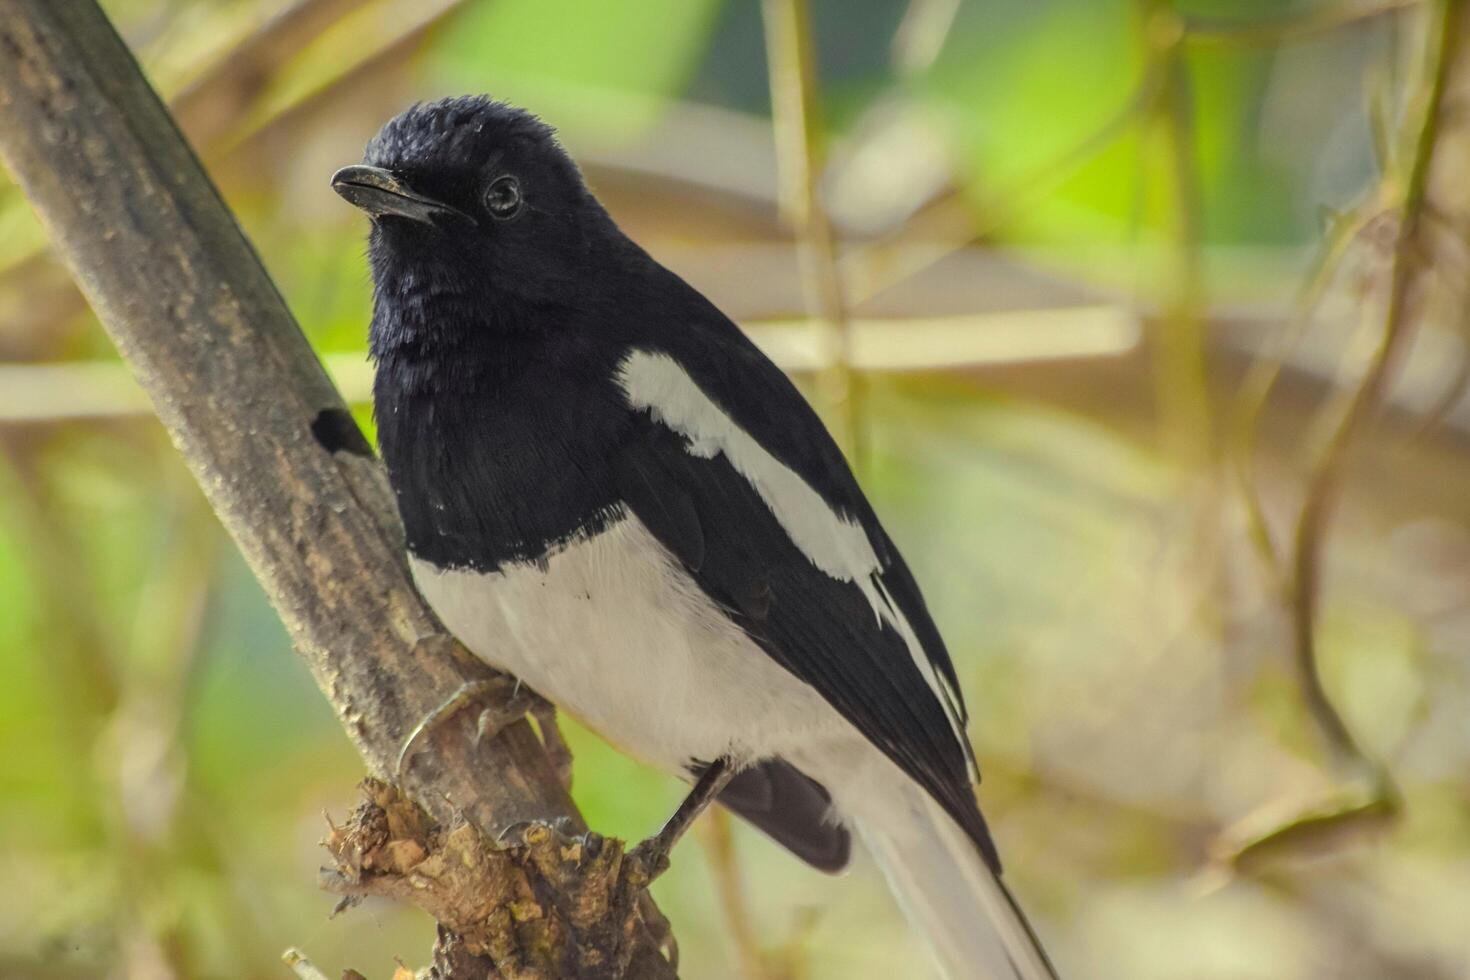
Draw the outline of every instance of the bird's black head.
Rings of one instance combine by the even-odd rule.
[[[486,97],[462,97],[415,105],[387,123],[368,144],[363,165],[344,167],[331,179],[335,191],[374,219],[368,243],[376,294],[375,331],[385,303],[396,305],[393,316],[412,318],[416,310],[433,319],[462,321],[467,315],[513,326],[514,310],[574,303],[595,259],[600,261],[622,236],[584,184],[578,169],[554,137],[553,130],[530,113]],[[393,325],[398,332],[419,333],[412,322]],[[460,321],[457,330],[475,329]]]

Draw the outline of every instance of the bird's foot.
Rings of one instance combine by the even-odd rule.
[[[715,799],[737,772],[729,759],[722,757],[706,768],[691,791],[658,833],[638,844],[628,852],[627,858],[646,874],[650,883],[669,868],[672,849],[697,818]]]
[[[644,885],[650,884],[665,872],[671,864],[670,855],[673,845],[662,838],[662,834],[657,834],[636,845],[627,852],[625,861],[643,881]]]
[[[544,703],[540,698],[513,678],[501,674],[491,678],[466,682],[448,699],[423,718],[405,740],[398,756],[396,771],[400,782],[405,774],[408,765],[426,738],[442,725],[471,706],[479,706],[481,710],[477,720],[474,742],[477,747],[484,739],[493,737],[537,707],[538,702]]]
[[[499,833],[497,839],[501,845],[521,848],[536,857],[554,856],[559,860],[578,862],[602,858],[607,839],[594,831],[583,829],[570,817],[561,817],[550,820],[528,820],[512,824]]]

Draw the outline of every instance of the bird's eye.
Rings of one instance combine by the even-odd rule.
[[[484,204],[491,217],[501,220],[506,220],[513,217],[520,211],[522,203],[521,191],[518,180],[512,176],[503,176],[493,180],[484,193]]]

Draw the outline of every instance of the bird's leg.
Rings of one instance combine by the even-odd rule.
[[[721,757],[705,769],[690,792],[658,833],[636,846],[629,855],[640,861],[647,870],[651,881],[667,869],[671,850],[696,819],[714,800],[736,774],[729,758]]]
[[[396,772],[400,782],[405,774],[408,763],[417,752],[421,743],[440,726],[471,705],[479,705],[483,708],[478,718],[475,739],[476,746],[487,737],[492,737],[525,715],[540,698],[515,679],[504,675],[498,675],[492,678],[467,681],[448,699],[423,718],[405,740],[398,757]]]

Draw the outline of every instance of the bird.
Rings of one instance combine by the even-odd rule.
[[[694,785],[673,819],[636,850],[659,868],[692,819],[715,799],[814,868],[836,873],[849,863],[853,833],[862,838],[949,980],[1056,980],[1048,955],[1004,882],[998,852],[976,798],[977,770],[955,667],[912,574],[818,415],[787,376],[713,303],[621,232],[549,125],[530,112],[484,95],[416,103],[386,123],[367,145],[363,160],[332,175],[333,189],[371,218],[367,251],[373,287],[369,342],[378,443],[403,523],[414,582],[442,622],[476,656],[520,680],[628,754]]]

